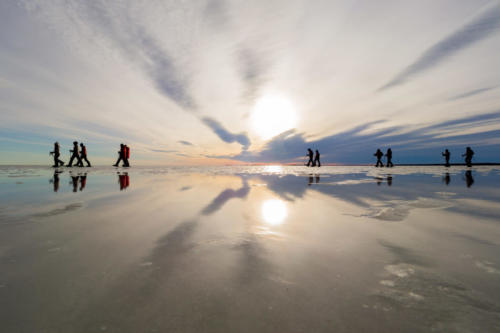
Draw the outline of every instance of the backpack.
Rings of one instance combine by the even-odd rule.
[[[87,154],[86,146],[83,146],[82,148],[82,152],[85,157]]]
[[[125,146],[125,150],[126,148],[125,152],[126,158],[129,159],[130,157],[130,148],[127,146]]]

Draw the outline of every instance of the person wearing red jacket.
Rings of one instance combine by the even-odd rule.
[[[86,146],[82,143],[80,143],[80,163],[82,164],[78,166],[83,166],[83,161],[85,160],[87,164],[87,167],[91,167],[91,164],[87,158],[87,153]]]

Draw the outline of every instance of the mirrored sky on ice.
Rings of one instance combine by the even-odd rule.
[[[316,331],[363,331],[377,325],[381,331],[428,331],[432,329],[448,331],[488,331],[499,329],[500,235],[500,170],[492,167],[463,168],[459,167],[397,167],[391,170],[362,167],[328,167],[313,170],[300,167],[262,167],[190,168],[78,169],[57,171],[47,168],[0,168],[0,303],[4,328],[26,332],[45,328],[86,332],[103,329],[128,331],[147,330],[215,331],[273,331],[278,326],[294,332],[306,329]]]
[[[94,162],[107,165],[121,141],[132,146],[136,164],[226,164],[232,162],[297,162],[309,145],[320,150],[325,162],[367,163],[376,147],[392,147],[398,163],[437,162],[444,147],[452,149],[452,160],[458,161],[464,146],[474,146],[477,161],[500,161],[500,82],[496,70],[499,66],[500,3],[496,1],[380,1],[372,2],[291,0],[249,1],[206,0],[202,1],[52,1],[20,0],[0,2],[0,151],[3,164],[43,164],[54,141],[60,141],[64,151],[74,139],[85,142]]]

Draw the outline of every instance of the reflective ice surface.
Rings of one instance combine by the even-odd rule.
[[[259,167],[88,169],[65,169],[0,167],[0,316],[2,332],[361,332],[400,332],[404,331],[485,332],[500,331],[500,170],[492,167],[396,167],[388,170],[369,167]]]

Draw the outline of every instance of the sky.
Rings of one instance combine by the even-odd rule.
[[[73,140],[85,143],[92,163],[105,165],[115,163],[120,142],[131,146],[131,165],[189,165],[247,163],[303,163],[307,148],[319,149],[323,163],[373,163],[375,149],[392,147],[395,163],[441,163],[444,148],[450,149],[452,162],[459,162],[466,146],[474,148],[476,162],[500,162],[500,2],[483,0],[417,1],[224,0],[176,1],[165,0],[79,1],[74,0],[32,1],[0,1],[0,164],[49,164],[54,141],[61,143],[63,160],[67,161]]]

